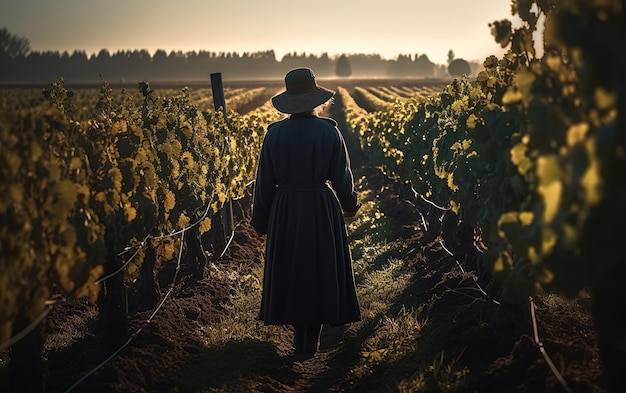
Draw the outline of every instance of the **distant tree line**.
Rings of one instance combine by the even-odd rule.
[[[380,55],[356,54],[346,54],[331,57],[326,53],[315,55],[295,52],[286,54],[278,61],[273,50],[249,53],[198,51],[183,52],[158,50],[152,55],[146,49],[124,50],[111,53],[105,48],[89,56],[84,50],[76,50],[71,53],[54,51],[31,51],[28,39],[10,34],[6,28],[1,28],[0,33],[0,82],[34,84],[47,83],[62,77],[69,83],[98,83],[101,76],[110,82],[162,81],[179,82],[207,81],[211,73],[220,72],[225,80],[280,79],[290,69],[303,66],[312,68],[319,78],[340,76],[385,78],[390,77],[448,77],[448,66],[435,64],[425,55],[400,55],[394,60],[383,59]]]

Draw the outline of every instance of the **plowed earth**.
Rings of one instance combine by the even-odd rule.
[[[320,351],[313,358],[299,358],[291,352],[291,330],[273,328],[274,334],[280,335],[279,345],[255,340],[232,342],[217,350],[205,347],[197,333],[199,326],[208,326],[218,320],[222,309],[219,304],[229,297],[227,282],[208,279],[193,281],[181,272],[181,278],[174,289],[172,298],[167,301],[152,322],[118,355],[72,390],[76,392],[161,392],[188,391],[174,387],[181,377],[195,379],[194,386],[204,386],[200,391],[220,391],[221,386],[233,384],[233,380],[244,377],[249,381],[245,386],[255,392],[378,392],[398,391],[382,369],[362,381],[351,379],[350,369],[358,360],[361,350],[358,337],[345,341],[343,328],[324,327]],[[423,232],[413,230],[419,217],[413,208],[394,192],[394,184],[379,171],[371,168],[360,168],[355,173],[367,176],[369,187],[377,191],[382,210],[398,229],[398,241],[407,243],[406,248],[416,250],[410,257],[416,259],[416,272],[410,290],[417,297],[411,302],[430,301],[429,326],[433,331],[444,330],[447,337],[445,352],[459,357],[459,365],[469,369],[468,384],[474,392],[566,392],[551,371],[534,340],[530,312],[526,309],[514,309],[455,291],[473,279],[460,273],[456,262],[437,241],[422,244]],[[603,392],[602,371],[586,300],[582,299],[566,308],[553,306],[548,300],[536,299],[538,332],[545,349],[573,392]],[[49,334],[84,326],[86,335],[61,352],[48,353],[48,391],[64,391],[107,357],[98,342],[97,311],[93,306],[81,302],[67,304],[54,310],[48,319]],[[262,263],[258,253],[263,244],[242,216],[228,256],[219,263],[241,265]],[[164,266],[158,277],[165,288],[173,277],[173,266]],[[151,311],[133,314],[133,329],[143,326]],[[404,366],[410,376],[411,365]],[[489,293],[489,282],[484,287]]]

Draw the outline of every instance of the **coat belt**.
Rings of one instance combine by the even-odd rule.
[[[319,183],[317,184],[296,184],[278,185],[277,190],[279,192],[306,192],[319,191],[329,188],[325,183]]]

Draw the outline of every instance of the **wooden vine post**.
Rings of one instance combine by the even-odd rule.
[[[211,73],[211,84],[215,111],[221,110],[226,120],[227,116],[226,107],[221,73]],[[221,211],[221,225],[223,229],[223,237],[224,241],[222,249],[225,249],[229,239],[232,235],[234,228],[234,226],[232,202],[229,197]],[[218,258],[220,255],[216,255]]]

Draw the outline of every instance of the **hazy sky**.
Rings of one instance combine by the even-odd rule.
[[[318,0],[314,2],[278,0],[57,0],[0,0],[0,27],[5,27],[13,34],[28,38],[34,51],[64,51],[85,50],[88,55],[107,49],[112,53],[118,50],[146,49],[151,53],[158,49],[187,51],[204,50],[215,52],[254,52],[274,49],[278,60],[288,51],[318,55],[325,52],[331,55],[346,53],[378,54],[392,60],[399,54],[426,54],[433,62],[442,64],[446,62],[448,50],[452,49],[457,58],[481,61],[490,54],[500,55],[503,51],[491,37],[488,24],[499,19],[511,19],[510,0],[388,0],[371,2],[367,0]]]

